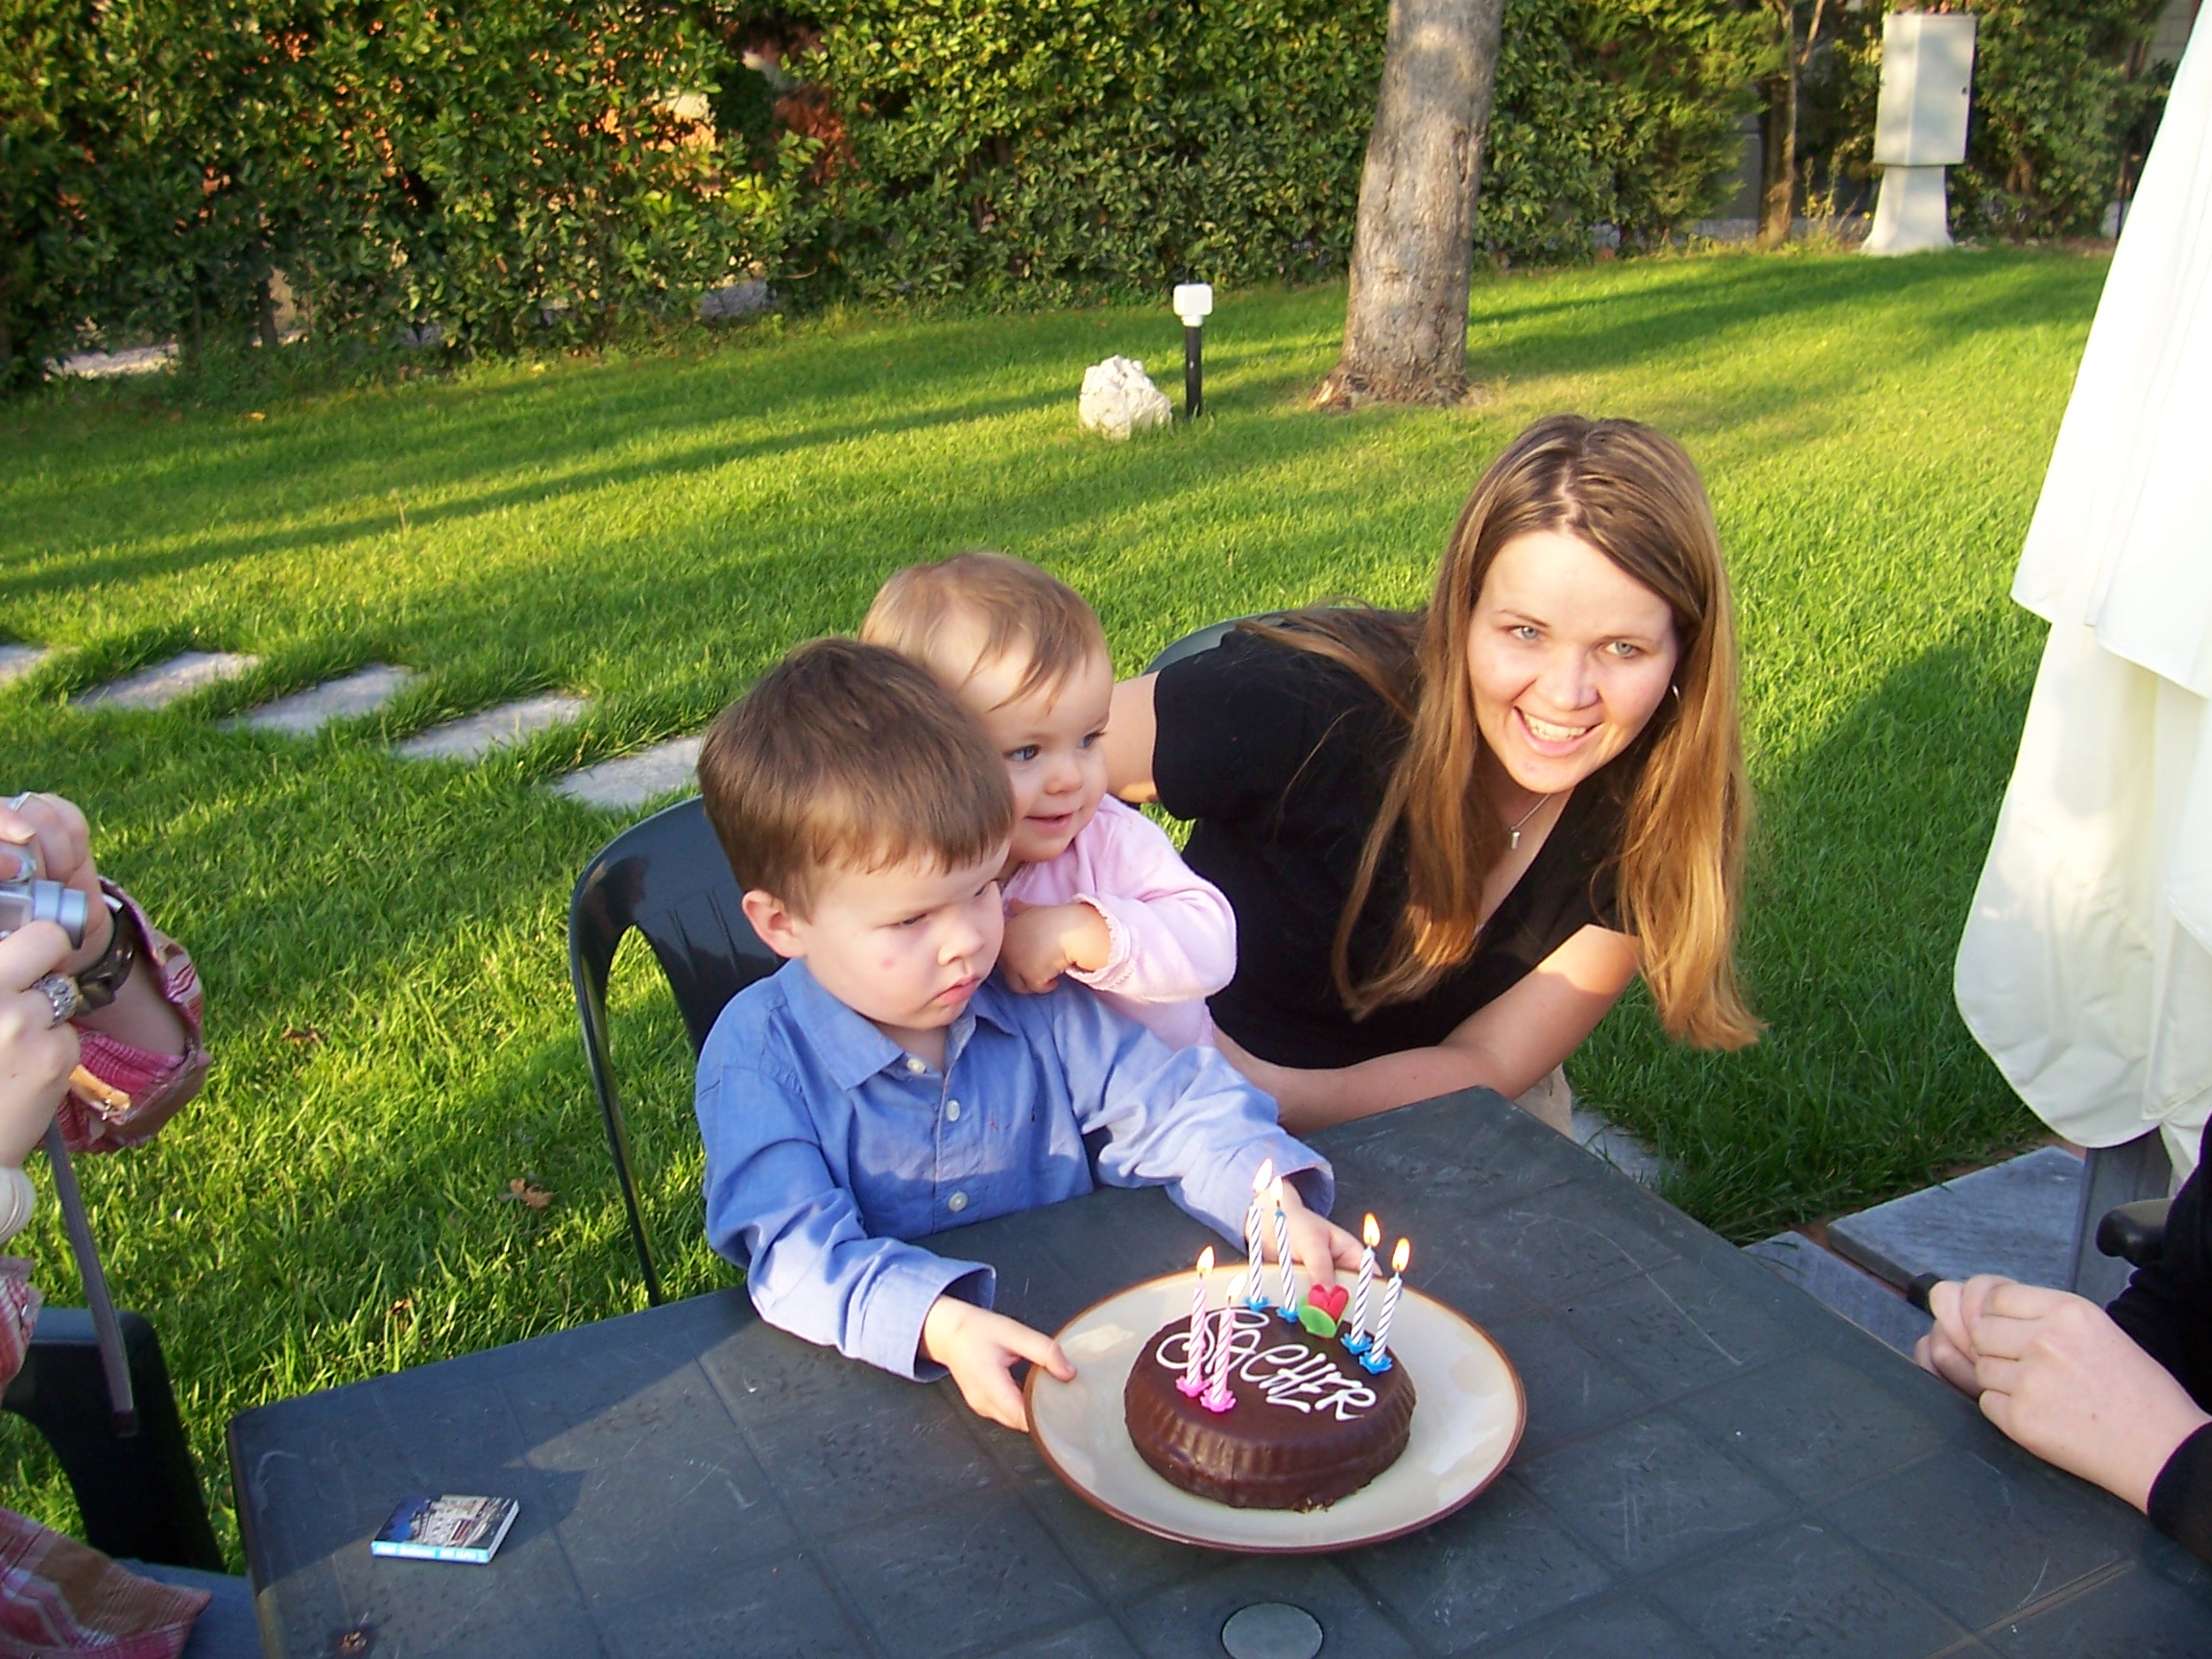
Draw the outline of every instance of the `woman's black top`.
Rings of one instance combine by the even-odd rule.
[[[1342,1004],[1330,969],[1332,942],[1366,841],[1409,731],[1385,701],[1352,671],[1311,653],[1234,632],[1218,646],[1167,666],[1156,679],[1153,775],[1161,804],[1176,817],[1195,820],[1185,855],[1191,868],[1219,887],[1234,905],[1238,930],[1237,974],[1209,1003],[1218,1028],[1262,1060],[1295,1068],[1331,1069],[1441,1042],[1469,1016],[1503,994],[1588,923],[1616,926],[1613,880],[1629,790],[1641,762],[1641,743],[1575,788],[1535,859],[1486,924],[1473,955],[1418,1000],[1382,1007],[1356,1022]],[[1391,942],[1407,892],[1403,830],[1384,855],[1349,944],[1355,984],[1380,960]]]
[[[2212,1152],[2212,1123],[2207,1124],[2198,1165],[2170,1206],[2161,1259],[2135,1271],[2127,1289],[2109,1305],[2109,1312],[2128,1336],[2169,1371],[2203,1410],[2212,1411],[2212,1214],[2207,1213],[2203,1159]],[[2163,1468],[2151,1492],[2148,1510],[2151,1520],[2203,1560],[2212,1561],[2212,1425],[2185,1440]]]

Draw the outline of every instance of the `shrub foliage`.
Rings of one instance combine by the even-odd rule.
[[[2107,204],[2128,190],[2162,108],[2170,74],[2148,66],[2145,51],[2163,0],[1962,0],[1978,20],[1967,161],[1948,174],[1953,226],[1960,233],[2021,239],[2097,233]],[[1839,196],[1872,184],[1871,137],[1880,82],[1881,12],[1871,8],[1857,13],[1833,5],[1826,8],[1828,40],[1807,77],[1800,144]]]
[[[319,333],[370,339],[435,321],[450,351],[588,340],[739,276],[767,275],[794,300],[962,295],[989,304],[1156,288],[1182,275],[1232,282],[1329,274],[1347,257],[1388,0],[822,0],[803,10],[720,0],[0,0],[0,364],[12,381],[76,343],[147,336],[270,338],[286,285]],[[1770,49],[1756,8],[1698,0],[1509,0],[1478,232],[1488,256],[1516,262],[1587,259],[1598,226],[1645,246],[1713,204],[1738,158],[1737,122]],[[1972,0],[1984,18],[1973,159],[1954,176],[1961,221],[2027,234],[2090,228],[2112,191],[2120,145],[2156,92],[2124,66],[2157,0]],[[1832,49],[1833,123],[1862,134],[1871,123],[1877,14],[1829,8],[1851,21]]]

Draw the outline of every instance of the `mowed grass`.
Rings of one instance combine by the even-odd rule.
[[[1768,1038],[1733,1057],[1673,1047],[1633,998],[1575,1060],[1575,1082],[1673,1161],[1672,1197],[1738,1239],[1901,1190],[2037,1135],[1952,1011],[1949,963],[2011,757],[2040,636],[2005,594],[2104,271],[2065,253],[1902,259],[1714,257],[1484,280],[1474,296],[1470,367],[1493,394],[1481,407],[1318,418],[1301,400],[1334,358],[1342,289],[1227,295],[1208,330],[1208,420],[1121,446],[1081,436],[1072,410],[1083,367],[1114,350],[1172,366],[1178,327],[1164,310],[1107,309],[1008,320],[821,323],[686,355],[483,369],[447,381],[182,414],[145,389],[53,394],[0,414],[0,631],[60,649],[33,678],[0,693],[12,781],[69,793],[92,815],[104,862],[197,951],[218,1062],[204,1100],[148,1150],[82,1166],[120,1301],[156,1318],[208,1487],[235,1550],[222,1427],[248,1406],[630,1310],[642,1302],[579,1048],[565,971],[565,907],[575,872],[621,825],[539,787],[568,768],[697,730],[793,641],[855,626],[878,580],[901,564],[987,545],[1046,563],[1094,598],[1125,671],[1202,621],[1336,595],[1417,603],[1468,487],[1515,429],[1556,409],[1643,418],[1681,437],[1706,471],[1738,585],[1760,833],[1742,956]],[[734,1281],[703,1244],[688,1051],[649,958],[633,947],[617,974],[615,1041],[661,1260],[678,1294]],[[597,700],[589,719],[473,767],[395,760],[390,740],[500,698],[558,686]],[[374,660],[414,665],[425,678],[389,712],[301,742],[218,729],[223,715]],[[82,714],[64,695],[185,646],[258,653],[257,673],[160,714]],[[70,1500],[36,1438],[12,1418],[0,1433],[5,1501],[66,1523]],[[58,1302],[80,1295],[51,1207],[20,1245]],[[555,1194],[541,1211],[509,1200],[517,1178]]]

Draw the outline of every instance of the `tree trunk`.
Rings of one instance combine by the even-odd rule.
[[[1762,84],[1761,132],[1762,150],[1759,245],[1765,248],[1781,247],[1791,240],[1793,223],[1795,173],[1795,136],[1798,86],[1798,54],[1791,12],[1784,12],[1783,67]]]
[[[1365,157],[1352,260],[1346,326],[1339,362],[1315,397],[1317,407],[1347,408],[1368,400],[1452,404],[1465,395],[1465,347],[1473,236],[1483,150],[1501,40],[1503,0],[1391,0],[1378,108]]]

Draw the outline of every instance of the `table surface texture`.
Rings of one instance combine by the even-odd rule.
[[[1218,1656],[1224,1622],[1251,1603],[1286,1600],[1319,1621],[1328,1655],[1693,1656],[2212,1656],[2212,1574],[2104,1494],[2039,1464],[2001,1437],[1969,1403],[1617,1172],[1486,1092],[1468,1092],[1315,1136],[1337,1171],[1339,1219],[1371,1210],[1416,1247],[1410,1282],[1486,1327],[1521,1370],[1530,1403],[1527,1435],[1508,1472],[1463,1511],[1410,1538],[1329,1557],[1245,1558],[1157,1541],[1103,1517],[1046,1472],[1025,1438],[976,1420],[951,1385],[904,1382],[765,1327],[734,1289],[251,1410],[231,1424],[230,1452],[251,1573],[271,1654],[616,1656]],[[1154,1190],[1111,1191],[938,1236],[937,1248],[998,1266],[999,1310],[1047,1331],[1129,1283],[1187,1266],[1213,1235]],[[374,1559],[367,1542],[406,1492],[511,1495],[520,1518],[488,1568]]]

